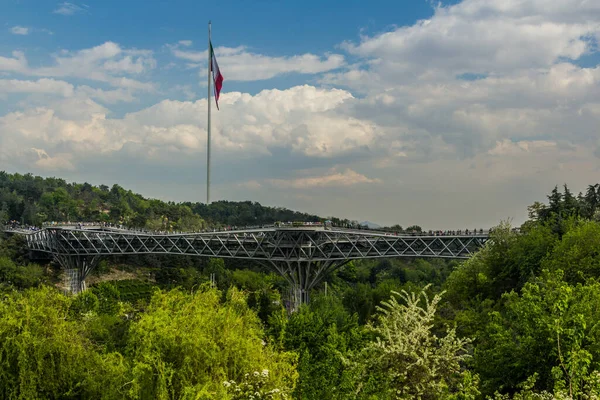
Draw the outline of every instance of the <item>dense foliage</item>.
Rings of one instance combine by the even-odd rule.
[[[58,178],[43,178],[29,174],[9,174],[0,170],[0,224],[13,220],[26,225],[40,225],[44,222],[53,221],[100,221],[155,230],[199,230],[208,226],[241,226],[271,224],[278,221],[320,221],[319,217],[282,208],[266,207],[251,201],[241,202],[217,201],[208,205],[201,203],[176,203],[144,198],[115,184],[110,188],[104,185],[94,186],[87,183],[80,184],[70,183]]]
[[[90,279],[90,290],[73,297],[60,292],[61,271],[55,266],[30,264],[20,236],[5,237],[0,244],[0,398],[15,399],[57,398],[260,399],[591,399],[600,397],[600,185],[591,185],[585,193],[575,197],[566,186],[549,194],[548,204],[536,203],[529,208],[531,218],[517,230],[501,222],[488,245],[468,261],[382,259],[355,261],[328,275],[323,285],[312,294],[312,302],[290,315],[284,308],[288,288],[284,279],[259,265],[227,260],[161,256],[106,259]],[[159,229],[194,229],[205,224],[238,225],[314,218],[310,216],[248,203],[177,204],[148,200],[123,189],[70,184],[60,180],[0,174],[0,203],[7,218],[44,217],[50,219],[98,218],[121,223],[128,221]]]
[[[98,308],[98,300],[92,292],[86,292],[72,299],[47,286],[24,291],[6,293],[0,307],[0,396],[6,399],[62,398],[116,399],[120,398],[143,399],[210,399],[227,397],[226,381],[242,381],[247,373],[266,370],[269,376],[264,385],[270,390],[278,389],[280,399],[293,388],[296,378],[294,354],[277,351],[262,342],[263,333],[259,318],[249,310],[241,293],[233,288],[222,302],[216,290],[202,289],[191,294],[175,290],[166,293],[156,292],[144,313],[133,319],[128,319],[127,307],[122,306],[107,314]],[[117,347],[106,345],[108,341],[118,343]]]

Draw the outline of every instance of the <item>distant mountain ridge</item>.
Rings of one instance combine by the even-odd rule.
[[[366,226],[371,229],[378,229],[382,228],[381,226],[375,223],[368,221],[363,221],[365,222],[360,222],[361,227],[362,226]]]
[[[141,227],[153,230],[181,230],[190,231],[199,230],[209,226],[249,226],[271,224],[280,221],[318,222],[327,219],[316,215],[291,210],[281,207],[264,206],[254,201],[215,201],[208,205],[197,202],[167,202],[156,199],[149,199],[115,184],[111,186],[71,183],[59,178],[45,178],[28,174],[11,174],[0,170],[0,225],[12,220],[23,224],[40,226],[45,221],[96,221],[116,223],[132,227]],[[347,225],[352,221],[333,217],[327,217],[336,225]]]

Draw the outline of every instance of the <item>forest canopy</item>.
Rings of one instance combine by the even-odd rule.
[[[468,260],[414,259],[355,260],[326,276],[325,282],[311,293],[311,303],[290,314],[284,307],[288,285],[276,272],[246,261],[167,256],[119,257],[104,259],[91,277],[89,289],[75,296],[64,293],[61,283],[62,271],[54,264],[31,264],[22,237],[16,235],[0,238],[0,398],[13,399],[383,399],[589,399],[600,397],[600,185],[595,184],[576,196],[565,186],[550,191],[547,202],[537,202],[529,207],[529,219],[517,229],[503,221],[494,229],[489,243]],[[196,229],[203,224],[239,225],[290,220],[319,221],[318,217],[249,202],[187,203],[176,204],[146,199],[122,188],[69,184],[59,179],[0,173],[0,200],[5,219],[26,219],[27,215],[44,220],[95,219],[166,229]]]

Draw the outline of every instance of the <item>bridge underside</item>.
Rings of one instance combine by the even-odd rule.
[[[89,274],[97,265],[100,259],[100,256],[91,256],[71,255],[67,256],[59,254],[54,256],[54,261],[58,263],[65,271],[66,279],[65,285],[68,290],[73,293],[76,294],[86,290],[86,285],[85,280]]]
[[[85,278],[97,263],[99,257],[116,255],[164,254],[243,259],[251,260],[273,268],[287,280],[291,287],[296,304],[309,301],[309,292],[330,272],[354,259],[406,257],[423,257],[467,259],[488,241],[488,235],[422,236],[399,236],[388,233],[334,229],[312,228],[281,229],[277,228],[199,233],[165,234],[118,230],[49,228],[27,235],[29,250],[51,254],[60,265],[73,273],[72,292],[78,292],[85,289]]]
[[[291,291],[290,308],[295,310],[299,304],[310,302],[310,293],[323,279],[330,272],[346,264],[351,260],[339,261],[320,261],[314,262],[297,260],[295,261],[272,261],[268,264],[262,263],[273,268],[284,277],[290,286]]]

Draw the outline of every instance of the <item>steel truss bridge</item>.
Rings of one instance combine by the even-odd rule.
[[[116,255],[162,254],[244,259],[251,260],[272,268],[283,276],[292,288],[295,303],[308,302],[310,291],[330,272],[356,259],[401,257],[466,259],[479,250],[489,239],[487,232],[449,235],[399,235],[383,232],[308,225],[297,227],[282,227],[272,226],[249,229],[197,233],[157,233],[100,227],[49,227],[38,231],[24,232],[29,250],[43,253],[54,258],[62,267],[74,272],[71,291],[78,292],[85,289],[85,278],[96,265],[101,257]]]

